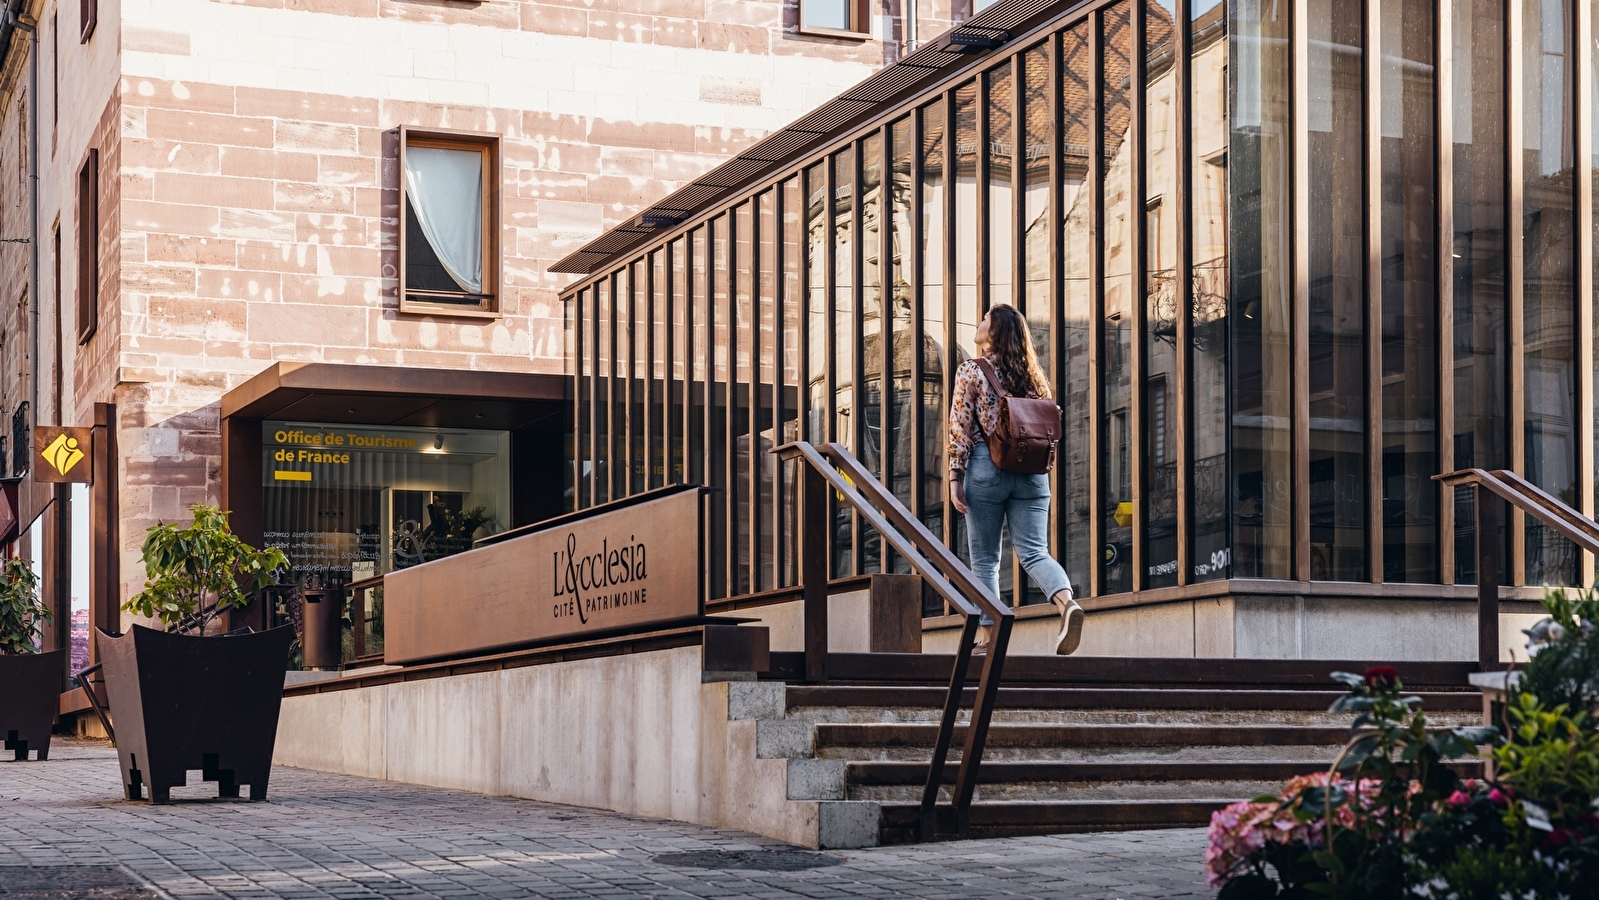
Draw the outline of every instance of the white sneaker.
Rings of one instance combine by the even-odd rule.
[[[1055,651],[1057,655],[1070,655],[1078,649],[1081,639],[1084,611],[1072,597],[1071,593],[1069,589],[1062,592],[1066,594],[1066,599],[1063,605],[1059,604],[1062,615],[1061,629],[1055,641]]]

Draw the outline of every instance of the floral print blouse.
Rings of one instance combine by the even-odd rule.
[[[974,443],[993,433],[999,423],[999,406],[998,397],[975,360],[968,360],[960,365],[956,372],[949,416],[949,439],[948,452],[949,466],[952,478],[964,472]],[[997,366],[998,360],[994,355],[985,355],[990,363]],[[1035,393],[1029,393],[1028,397],[1037,397]]]

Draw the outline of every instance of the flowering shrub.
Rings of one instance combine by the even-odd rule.
[[[1351,740],[1328,773],[1293,779],[1280,795],[1232,805],[1212,816],[1206,861],[1208,883],[1221,889],[1220,900],[1263,898],[1435,898],[1439,900],[1571,900],[1599,896],[1599,731],[1591,712],[1599,698],[1599,643],[1593,623],[1599,615],[1599,598],[1591,591],[1575,600],[1552,590],[1543,601],[1550,617],[1528,631],[1531,662],[1499,712],[1498,727],[1429,729],[1416,697],[1406,696],[1396,670],[1377,666],[1360,676],[1334,673],[1350,690],[1331,710],[1356,713]],[[1460,779],[1443,762],[1489,744],[1495,779],[1490,782]]]

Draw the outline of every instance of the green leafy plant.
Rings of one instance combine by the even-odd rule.
[[[40,625],[52,619],[52,612],[38,597],[38,580],[28,560],[18,557],[7,557],[0,569],[0,653],[12,655],[36,653],[35,635]]]
[[[167,631],[204,631],[206,624],[226,610],[247,605],[250,593],[272,583],[276,574],[290,566],[286,556],[278,548],[255,549],[236,537],[229,526],[226,512],[201,502],[191,507],[193,521],[187,528],[165,523],[149,528],[141,553],[148,577],[143,591],[130,598],[123,608],[138,615],[159,619]]]

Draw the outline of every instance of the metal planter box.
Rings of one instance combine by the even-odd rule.
[[[260,800],[266,797],[282,697],[286,663],[294,632],[290,626],[239,635],[200,637],[171,634],[135,625],[129,633],[116,636],[99,629],[97,638],[127,800],[141,799],[145,786],[153,803],[168,803],[172,786],[186,785],[186,771],[201,770],[205,781],[217,781],[219,797],[239,797],[241,785],[248,783],[250,800]]]
[[[52,729],[58,713],[64,670],[66,650],[56,650],[44,653],[23,655],[0,655],[0,736],[5,750],[15,752],[14,760],[24,760],[31,749],[39,760],[47,759]]]

